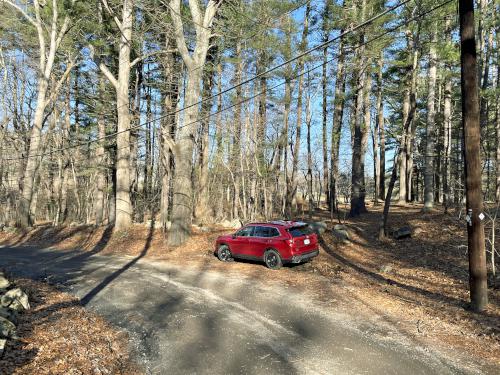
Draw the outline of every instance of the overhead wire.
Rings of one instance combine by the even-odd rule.
[[[350,53],[360,48],[393,32],[409,23],[421,18],[450,3],[454,2],[456,0],[448,0],[440,4],[439,4],[392,27],[374,37],[370,38],[363,42],[344,51],[344,53]],[[272,86],[267,87],[259,92],[256,93],[239,101],[227,106],[191,122],[177,127],[178,128],[192,125],[200,122],[200,121],[209,119],[213,116],[224,112],[237,106],[245,103],[262,95],[268,91],[284,85],[288,81],[284,80]],[[337,57],[335,54],[334,56],[296,75],[289,79],[295,80],[318,69],[331,62]],[[22,158],[0,159],[0,161],[7,160],[23,160],[28,158],[24,157]],[[114,148],[114,150],[123,149],[130,147],[129,145],[119,148]],[[92,141],[88,141],[82,144],[87,145],[96,142]],[[152,122],[166,116],[164,115],[150,121]],[[50,155],[55,152],[48,152],[40,155]],[[102,158],[102,155],[98,155],[94,156]],[[72,148],[68,146],[65,150]],[[105,137],[101,137],[102,140]]]
[[[306,0],[306,1],[282,14],[278,17],[269,19],[272,23],[276,21],[279,20],[303,7],[313,0]],[[193,20],[187,19],[183,16],[172,9],[169,4],[162,1],[161,2],[165,5],[172,11],[178,15],[184,20],[192,23],[204,28],[208,30],[209,29]],[[251,35],[240,38],[240,40],[244,42],[254,37],[263,32],[264,28],[259,30]],[[89,105],[87,101],[84,105],[93,108],[95,111],[98,107],[96,106]],[[204,65],[202,65],[189,70],[194,71],[204,67]],[[246,16],[246,18],[253,22],[257,23],[259,22]],[[117,111],[118,110],[127,104],[123,104],[123,105],[116,107]],[[91,98],[92,101],[98,102],[98,98]],[[43,139],[44,135],[43,134],[38,137]],[[114,116],[114,114],[107,114],[110,116]],[[234,38],[238,38],[236,35]],[[176,75],[180,77],[180,74]],[[88,100],[88,98],[85,99]]]
[[[392,6],[363,22],[342,32],[338,35],[328,40],[310,48],[287,60],[238,83],[207,97],[203,98],[197,102],[186,105],[170,113],[165,114],[157,118],[128,128],[123,130],[114,132],[99,138],[51,151],[51,153],[63,151],[74,148],[85,146],[90,143],[94,143],[107,138],[142,127],[148,123],[172,116],[191,108],[197,106],[249,83],[268,74],[301,58],[308,55],[316,50],[324,48],[335,41],[368,25],[380,18],[393,11],[414,0],[404,0],[396,5]],[[6,158],[1,160],[19,160],[29,158],[36,158],[49,154],[38,154],[19,158]],[[180,125],[177,129],[180,129],[193,123]],[[450,2],[455,0],[450,0]]]

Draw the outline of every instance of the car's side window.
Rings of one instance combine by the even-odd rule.
[[[239,230],[235,235],[238,236],[243,237],[247,237],[252,236],[254,231],[254,227],[252,226],[248,226],[250,227],[245,227]]]
[[[270,227],[257,226],[255,232],[253,236],[256,237],[267,237],[265,238],[273,237],[277,237],[280,235],[278,230],[276,228]]]
[[[280,234],[277,228],[273,228],[271,227],[269,228],[268,228],[270,233],[269,237],[279,237],[280,235]]]
[[[253,235],[255,237],[267,237],[266,234],[266,227],[258,226],[256,228],[255,226],[255,231]]]

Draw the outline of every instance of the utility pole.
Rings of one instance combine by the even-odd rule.
[[[477,61],[475,39],[474,8],[474,0],[459,0],[461,51],[461,75],[462,113],[464,148],[464,162],[466,185],[467,226],[468,240],[469,278],[471,305],[472,309],[478,312],[484,310],[488,302],[487,291],[487,277],[485,248],[483,203],[482,198],[480,149],[480,132],[478,86]]]

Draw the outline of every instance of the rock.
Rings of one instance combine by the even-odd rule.
[[[7,307],[18,312],[26,310],[30,308],[28,297],[20,288],[15,288],[5,293],[0,299],[0,306]]]
[[[16,326],[12,322],[5,318],[1,317],[0,318],[0,337],[7,338],[15,338],[16,336]]]
[[[8,279],[4,277],[4,275],[0,273],[0,291],[6,289],[10,286],[10,283]]]
[[[194,224],[191,226],[193,230],[199,233],[206,233],[210,232],[210,229],[201,225],[196,225]]]
[[[18,313],[14,310],[8,309],[10,308],[0,307],[0,317],[2,317],[16,324],[18,320]]]
[[[6,339],[0,339],[0,357],[1,359],[4,351],[5,345],[7,341]]]
[[[348,242],[350,239],[350,234],[347,227],[346,226],[341,224],[336,224],[338,225],[335,225],[332,232],[335,237],[339,240],[344,243]]]
[[[327,228],[327,224],[323,222],[314,222],[309,224],[309,228],[317,234],[321,234],[325,232]]]
[[[412,234],[412,230],[410,226],[404,226],[393,232],[393,237],[396,239],[410,238]]]
[[[388,265],[382,265],[380,268],[380,272],[385,273],[391,273],[393,269],[392,265],[386,264]]]
[[[224,221],[220,223],[220,225],[226,228],[237,229],[241,228],[241,222],[238,220],[236,219],[231,221],[227,220],[224,220]]]

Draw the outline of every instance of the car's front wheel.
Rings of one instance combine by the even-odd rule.
[[[226,245],[220,245],[217,251],[217,256],[220,261],[227,262],[233,260],[231,252],[228,246]]]
[[[276,270],[281,268],[282,266],[282,260],[280,255],[279,252],[273,249],[272,249],[265,251],[264,257],[264,261],[266,265],[269,269]]]

